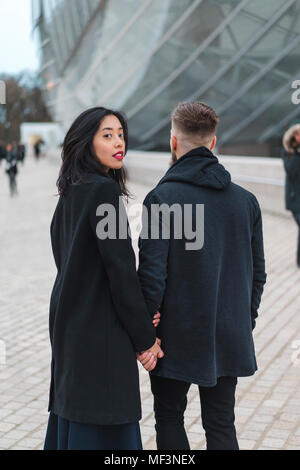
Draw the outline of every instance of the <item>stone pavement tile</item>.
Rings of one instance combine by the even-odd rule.
[[[28,432],[23,430],[17,430],[15,429],[5,434],[5,438],[10,439],[15,441],[24,438],[28,435]]]
[[[196,418],[196,416],[198,416],[200,420],[201,418],[200,419],[201,412],[200,407],[200,403],[198,403],[199,415],[197,412],[197,408],[192,408],[188,405],[186,410],[185,413],[185,417],[192,417]]]
[[[253,440],[255,441],[259,440],[262,435],[262,431],[256,431],[246,430],[239,434],[239,439]]]
[[[265,402],[263,402],[261,406],[258,408],[256,412],[258,416],[261,415],[270,416],[274,419],[280,412],[281,411],[276,408],[270,407],[269,406],[265,406]]]
[[[201,439],[201,434],[197,432],[193,432],[189,431],[188,434],[188,438],[190,442],[198,443]]]
[[[289,399],[289,406],[293,406],[296,408],[294,409],[300,410],[300,398],[291,398],[293,399]]]
[[[23,447],[16,445],[14,445],[14,446],[10,448],[10,450],[25,451],[31,451],[32,449],[27,447]]]
[[[255,440],[245,439],[239,439],[238,442],[239,442],[239,446],[240,450],[250,450],[254,449],[256,442]]]
[[[271,423],[273,421],[273,417],[271,415],[261,414],[255,414],[255,421],[259,423]]]
[[[45,439],[46,434],[46,430],[42,428],[37,431],[30,434],[30,437],[33,438],[38,439],[44,441]]]
[[[24,416],[19,414],[12,414],[8,416],[5,419],[7,423],[11,423],[16,425],[20,424],[24,422]]]
[[[255,384],[255,385],[251,387],[251,393],[255,393],[262,394],[264,397],[268,392],[269,394],[269,389],[270,388],[266,387],[259,386]]]
[[[27,420],[33,423],[42,424],[48,421],[48,415],[39,413],[37,413],[25,419],[26,422]]]
[[[235,407],[235,415],[237,416],[241,416],[241,415],[245,416],[249,416],[253,413],[253,409],[249,407],[244,407],[239,405]]]
[[[300,436],[291,436],[293,437],[289,437],[288,442],[289,445],[293,445],[300,446]]]
[[[0,424],[0,432],[7,432],[14,428],[15,426],[15,424],[9,422],[3,421],[1,421]]]
[[[294,423],[298,423],[300,422],[300,418],[299,414],[286,413],[282,413],[280,416],[280,420]]]
[[[250,420],[247,424],[246,429],[249,431],[258,431],[262,432],[268,427],[268,423],[264,423],[253,421]]]
[[[235,420],[236,425],[243,424],[247,422],[249,418],[247,415],[236,415]]]
[[[185,426],[188,429],[193,423],[194,425],[195,419],[195,417],[191,416],[186,416],[186,414],[184,418]],[[200,420],[196,419],[196,423],[197,422]]]
[[[269,399],[264,401],[264,407],[273,407],[279,409],[283,407],[284,406],[284,402],[279,400],[275,400]]]
[[[155,437],[153,437],[146,439],[143,443],[143,449],[146,450],[156,450],[157,448],[156,441]]]
[[[12,439],[8,439],[4,437],[0,437],[0,449],[7,450],[11,448],[14,444],[15,442],[16,441]]]
[[[188,407],[191,409],[195,410],[200,413],[200,404],[199,399],[192,401],[188,403]]]
[[[153,405],[149,404],[142,404],[142,412],[143,416],[149,413],[152,413],[153,411]]]
[[[35,430],[39,428],[39,424],[35,422],[25,421],[17,427],[17,429],[24,430],[29,432]]]
[[[286,441],[286,439],[270,438],[265,438],[262,443],[262,446],[267,447],[282,449]]]
[[[37,449],[38,447],[43,445],[43,441],[40,439],[36,439],[29,437],[24,439],[23,439],[17,443],[19,445],[23,447],[26,447],[30,449]]]
[[[27,404],[27,407],[36,410],[44,410],[47,405],[45,401],[39,400],[33,400]]]
[[[7,417],[7,416],[11,414],[12,412],[11,410],[3,409],[0,408],[0,422]]]
[[[272,427],[267,433],[266,436],[268,438],[278,438],[287,439],[291,433],[291,431],[289,430],[287,430],[275,428]]]
[[[276,427],[277,429],[290,430],[294,429],[295,425],[296,424],[292,421],[284,421],[280,418],[281,419],[276,420]]]
[[[250,402],[255,402],[255,404],[257,404],[262,400],[264,399],[266,394],[264,393],[257,393],[252,390],[248,392],[243,396],[243,400]]]
[[[153,426],[148,426],[144,424],[141,428],[141,432],[143,440],[146,437],[151,437],[153,434],[154,430]]]
[[[192,426],[187,427],[189,433],[198,433],[199,435],[204,434],[204,431],[202,425],[198,424],[199,423],[195,423],[191,425]]]
[[[269,451],[282,450],[275,447],[266,447],[265,445],[265,447],[261,445],[257,445],[259,446],[256,446],[254,450],[265,451],[263,450],[268,451]]]

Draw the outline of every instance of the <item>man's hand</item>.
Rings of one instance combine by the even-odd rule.
[[[161,344],[161,340],[157,338],[155,344],[150,349],[146,351],[141,353],[137,353],[137,358],[138,360],[148,372],[149,372],[155,368],[157,363],[157,360],[163,358],[164,354],[160,346]]]
[[[153,318],[153,323],[154,327],[157,327],[160,322],[161,315],[159,311],[158,311],[156,315]]]

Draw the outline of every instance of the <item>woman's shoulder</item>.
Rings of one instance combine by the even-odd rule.
[[[122,197],[121,189],[118,183],[112,179],[112,178],[100,175],[93,175],[93,176],[88,187],[89,195],[89,199],[98,203],[100,202],[115,203],[119,197]]]
[[[88,183],[93,191],[109,190],[112,191],[120,191],[120,187],[118,183],[111,178],[110,177],[99,174],[99,175],[95,174],[91,174],[89,178],[89,182]]]

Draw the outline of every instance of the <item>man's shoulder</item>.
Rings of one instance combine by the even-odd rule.
[[[167,181],[168,184],[158,185],[151,190],[146,196],[146,200],[152,200],[150,201],[156,200],[161,203],[165,202],[166,196],[171,193],[172,194],[180,182],[174,181]],[[247,199],[254,204],[258,203],[256,197],[253,193],[236,183],[230,182],[225,191],[221,191],[224,197],[226,192],[233,193],[240,198]],[[200,188],[204,191],[206,191],[205,187]]]
[[[238,194],[239,196],[249,200],[250,201],[254,204],[258,204],[257,198],[256,197],[253,193],[236,183],[231,182],[230,185],[230,189],[234,192]]]
[[[160,203],[164,201],[161,201],[161,198],[159,194],[159,186],[157,186],[151,190],[146,196],[144,200],[144,204],[147,205],[147,204]]]

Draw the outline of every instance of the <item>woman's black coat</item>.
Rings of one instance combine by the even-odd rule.
[[[89,183],[69,187],[66,195],[60,197],[51,226],[51,236],[53,252],[58,272],[50,302],[50,336],[52,348],[52,367],[49,410],[61,417],[75,422],[106,425],[115,425],[136,422],[141,416],[138,370],[135,352],[146,350],[155,343],[155,331],[142,294],[136,271],[135,257],[130,238],[100,240],[96,232],[98,223],[105,220],[104,212],[100,218],[96,214],[99,204],[110,204],[115,208],[117,217],[117,229],[119,213],[128,223],[123,202],[119,208],[120,186],[107,176],[92,175]]]
[[[283,152],[283,156],[284,166],[286,173],[285,198],[286,205],[286,209],[296,214],[300,214],[300,146],[295,150],[294,154],[290,154],[285,151]]]

